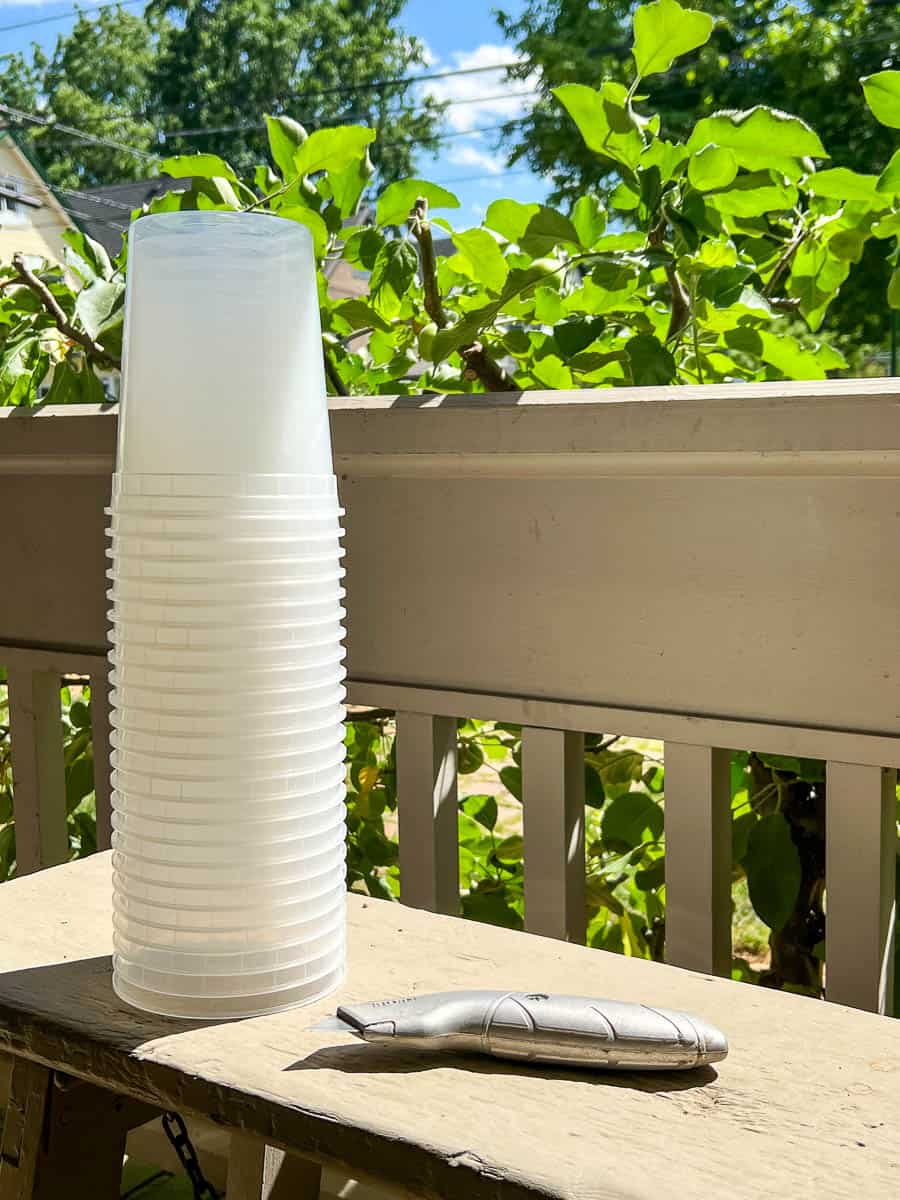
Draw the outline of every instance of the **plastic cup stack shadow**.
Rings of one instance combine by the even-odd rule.
[[[339,500],[331,455],[313,251],[308,231],[295,223],[264,215],[185,212],[142,217],[131,227],[124,372],[117,465],[109,512],[114,925],[114,988],[123,1001],[158,1014],[203,1020],[258,1015],[318,999],[337,987],[345,972],[344,599]]]

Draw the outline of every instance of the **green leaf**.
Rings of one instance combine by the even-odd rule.
[[[801,119],[765,106],[757,106],[747,111],[722,111],[697,122],[687,143],[688,150],[694,154],[710,144],[731,150],[740,165],[749,171],[776,170],[796,180],[803,172],[801,160],[805,158],[828,158],[827,153],[815,132]]]
[[[322,217],[313,210],[302,205],[283,207],[278,210],[278,217],[293,221],[306,227],[311,233],[314,245],[314,251],[317,259],[324,255],[328,245],[329,236],[328,229]]]
[[[343,250],[343,257],[346,262],[365,271],[371,271],[374,267],[375,262],[380,251],[387,243],[383,235],[373,228],[367,226],[353,231],[346,239]]]
[[[444,208],[459,209],[460,203],[456,195],[441,186],[419,179],[411,178],[396,181],[388,186],[380,196],[377,202],[377,223],[382,226],[387,225],[405,225],[407,219],[418,198],[423,198],[427,201],[429,210]]]
[[[708,14],[684,8],[674,0],[655,0],[655,3],[637,6],[634,17],[634,40],[633,53],[639,75],[643,77],[668,71],[675,59],[705,44],[709,39],[713,26],[713,20]]]
[[[606,212],[599,198],[594,193],[588,193],[579,197],[574,206],[572,213],[572,224],[578,236],[578,240],[582,246],[589,249],[604,232],[607,224]]]
[[[464,798],[459,805],[466,814],[484,828],[491,831],[495,828],[498,815],[498,810],[495,797],[487,795],[475,795]]]
[[[365,157],[368,145],[375,139],[375,130],[360,126],[339,126],[314,131],[293,155],[293,172],[299,176],[313,174],[321,170],[343,171],[352,163]]]
[[[113,269],[108,253],[102,245],[80,230],[68,229],[62,233],[62,238],[72,252],[66,252],[66,261],[86,284],[98,277],[108,280],[112,277]]]
[[[803,185],[806,191],[813,195],[820,197],[854,201],[869,204],[877,201],[876,192],[878,177],[874,175],[865,175],[846,168],[832,168],[808,176]]]
[[[218,156],[211,154],[197,154],[195,155],[178,155],[165,159],[160,165],[160,174],[167,174],[175,178],[187,178],[206,179],[221,178],[237,184],[238,178],[231,166]]]
[[[891,128],[900,128],[900,70],[886,70],[861,79],[866,101],[873,114],[880,123]]]
[[[890,279],[887,291],[887,300],[890,307],[895,310],[900,309],[900,268],[895,268]]]
[[[86,331],[92,339],[97,339],[102,328],[120,305],[124,303],[125,284],[122,280],[98,280],[80,291],[76,299],[75,313]]]
[[[896,150],[884,170],[879,177],[876,186],[877,194],[900,194],[900,150]]]
[[[725,341],[729,347],[757,357],[777,369],[787,379],[826,379],[826,370],[816,352],[805,348],[797,339],[785,333],[775,335],[765,330],[756,330],[745,327],[740,327],[725,333]]]
[[[91,727],[90,711],[88,706],[83,700],[76,700],[70,706],[68,713],[69,719],[74,727],[81,729],[87,729]]]
[[[512,929],[522,929],[522,919],[506,901],[502,892],[477,890],[471,892],[462,898],[462,914],[468,919]]]
[[[511,765],[503,768],[500,772],[500,778],[502,783],[513,796],[521,802],[522,798],[522,772],[520,767]]]
[[[81,755],[66,771],[66,806],[69,815],[93,789],[94,785],[93,776],[93,759],[87,755]]]
[[[383,312],[382,293],[389,292],[397,301],[405,294],[415,277],[418,265],[418,260],[414,248],[404,239],[394,239],[383,244],[375,260],[370,281],[370,292],[379,307]]]
[[[734,818],[732,824],[732,861],[740,864],[746,855],[750,833],[759,819],[756,813],[752,811],[744,811]]]
[[[525,230],[518,240],[523,250],[536,258],[548,255],[559,245],[569,244],[578,247],[580,242],[576,228],[568,218],[554,209],[542,205],[529,221]]]
[[[304,127],[298,122],[284,115],[274,116],[266,114],[265,118],[271,155],[285,182],[295,177],[294,160],[295,151],[307,140],[309,135]]]
[[[101,381],[91,368],[84,364],[80,369],[75,369],[69,361],[54,364],[51,384],[42,402],[49,404],[87,403],[100,404],[105,403],[106,397]]]
[[[761,753],[757,756],[769,768],[796,776],[804,782],[811,783],[823,783],[826,778],[826,770],[824,760],[801,758],[794,756],[785,756]]]
[[[329,173],[328,179],[334,204],[340,214],[345,218],[353,217],[358,209],[360,199],[375,170],[367,150],[361,158],[342,171],[333,171]]]
[[[643,333],[631,338],[626,345],[630,360],[633,381],[636,386],[648,386],[669,384],[675,377],[677,369],[675,359],[669,350],[653,334]]]
[[[484,220],[484,224],[511,242],[517,243],[532,219],[541,210],[537,203],[525,204],[509,199],[501,199],[492,202],[488,208]]]
[[[449,260],[451,266],[460,273],[481,284],[491,292],[499,293],[503,288],[508,276],[508,266],[497,241],[486,228],[474,228],[466,231],[452,233],[452,239],[458,253]]]
[[[518,862],[522,860],[523,852],[523,838],[519,835],[511,835],[500,842],[496,849],[495,855],[499,861],[506,862]]]
[[[707,195],[706,202],[721,213],[744,218],[763,216],[775,212],[793,209],[797,203],[798,192],[796,187],[776,179],[768,172],[763,171],[742,175],[733,181],[727,189]]]
[[[571,317],[555,325],[553,336],[562,358],[570,359],[591,344],[604,330],[606,323],[603,316],[589,318]]]
[[[630,850],[648,841],[659,839],[663,830],[663,814],[660,805],[645,792],[636,791],[620,795],[605,808],[601,826],[603,839],[613,849],[623,848]]]
[[[573,119],[589,149],[634,169],[644,149],[644,143],[639,124],[625,98],[625,88],[611,81],[606,81],[598,91],[582,84],[566,84],[554,89],[553,93]]]
[[[389,333],[392,326],[380,316],[372,306],[364,300],[357,298],[350,298],[339,302],[332,309],[333,314],[347,323],[352,330],[362,330],[369,326],[373,326],[382,332]]]
[[[703,192],[728,187],[734,180],[738,171],[738,164],[734,154],[729,148],[711,145],[705,146],[694,154],[689,161],[688,176],[692,186]]]
[[[747,875],[750,900],[758,916],[774,931],[782,929],[791,915],[798,896],[802,877],[802,869],[799,855],[786,820],[780,812],[761,817],[750,832],[743,864]]]
[[[484,757],[481,747],[477,742],[467,739],[460,741],[458,748],[457,770],[461,774],[472,774],[481,768],[484,762]]]

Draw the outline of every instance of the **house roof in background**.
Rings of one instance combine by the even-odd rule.
[[[174,189],[190,187],[191,180],[162,175],[157,177],[85,189],[81,192],[78,203],[79,213],[79,224],[85,233],[102,244],[111,255],[117,254],[121,248],[123,234],[127,231],[133,211]]]

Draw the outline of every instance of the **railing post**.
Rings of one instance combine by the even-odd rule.
[[[584,737],[581,733],[526,727],[522,730],[522,777],[523,799],[525,923],[528,931],[579,943],[584,943],[586,927],[584,824]]]
[[[402,902],[411,906],[455,915],[459,910],[457,763],[457,719],[398,711],[396,743],[400,884]]]
[[[695,971],[724,976],[731,975],[731,855],[730,752],[724,749],[666,741],[664,752],[665,778],[666,908],[665,961]]]
[[[61,683],[58,673],[31,669],[26,665],[9,668],[8,680],[17,873],[22,875],[66,861],[68,854],[65,775],[60,697]]]
[[[109,693],[108,672],[104,664],[91,674],[91,698],[90,702],[94,777],[94,789],[96,809],[96,834],[98,850],[107,850],[111,844],[111,795]]]
[[[829,761],[827,765],[826,820],[826,995],[828,1000],[879,1013],[890,1012],[893,977],[892,958],[894,937],[896,836],[895,831],[895,771],[872,766]]]

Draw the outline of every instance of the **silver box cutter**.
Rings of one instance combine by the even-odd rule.
[[[600,1069],[691,1069],[723,1060],[729,1051],[726,1037],[709,1023],[685,1013],[620,1001],[534,992],[458,991],[394,1000],[340,1005],[336,1019],[329,1019],[317,1028],[343,1029],[370,1043],[387,1043],[420,1050],[486,1054],[492,1057]]]

